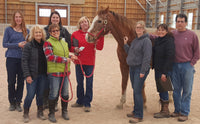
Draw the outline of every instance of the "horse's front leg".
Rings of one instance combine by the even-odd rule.
[[[117,51],[118,57],[120,64],[120,69],[122,77],[122,84],[121,82],[122,90],[122,95],[120,101],[120,102],[117,106],[117,108],[122,109],[123,107],[123,105],[126,101],[126,91],[128,79],[129,73],[129,67],[126,62],[126,56],[127,56],[124,50],[119,47],[118,47]]]

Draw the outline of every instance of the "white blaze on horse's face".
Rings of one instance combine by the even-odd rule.
[[[99,19],[99,18],[98,14],[93,20],[91,25],[89,29],[88,28],[88,32],[92,33],[94,32],[91,32],[94,27],[95,22]],[[93,36],[91,36],[87,33],[85,38],[87,42],[93,43],[94,41],[95,43],[95,40]],[[95,35],[95,34],[94,33],[94,35]]]

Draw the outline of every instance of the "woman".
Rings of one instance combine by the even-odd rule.
[[[55,105],[57,101],[59,94],[60,87],[63,79],[64,73],[65,73],[69,74],[70,68],[70,61],[76,59],[76,56],[69,56],[68,44],[58,36],[60,36],[60,29],[59,25],[55,24],[51,24],[49,27],[48,32],[49,30],[50,36],[46,43],[45,41],[43,48],[47,59],[47,70],[49,82],[49,89],[50,87],[49,96],[49,119],[50,121],[55,123],[56,122],[55,113]],[[68,91],[68,80],[67,75],[64,79],[61,95],[64,100],[68,100],[69,96]],[[61,101],[62,111],[62,116],[65,120],[69,120],[67,109],[68,106],[68,102]],[[68,72],[64,72],[66,64],[68,67]]]
[[[71,44],[71,35],[66,28],[62,26],[61,16],[60,15],[57,11],[53,11],[50,16],[49,20],[49,24],[44,28],[46,32],[46,39],[49,39],[50,35],[50,33],[48,31],[49,27],[51,24],[55,24],[59,25],[60,31],[60,38],[64,38],[62,39],[64,40],[68,43],[68,47],[70,50]],[[48,108],[48,103],[49,87],[49,81],[47,81],[47,83],[45,87],[44,100],[44,109],[47,108]],[[56,111],[58,110],[57,105],[57,101],[56,104],[56,108],[55,106]]]
[[[58,24],[60,28],[60,37],[64,39],[62,40],[65,40],[68,44],[68,48],[71,48],[71,35],[66,28],[62,26],[61,16],[60,15],[57,11],[53,11],[50,16],[49,20],[49,24],[44,28],[46,32],[46,39],[49,39],[50,35],[50,33],[48,31],[50,25],[53,24]]]
[[[161,111],[157,113],[154,114],[154,118],[166,118],[170,117],[169,109],[168,108],[169,102],[169,98],[168,91],[164,91],[163,88],[159,82],[159,78],[160,79],[165,82],[167,80],[167,76],[170,76],[170,72],[172,71],[172,68],[174,60],[175,54],[175,50],[174,39],[172,33],[168,31],[168,26],[165,24],[161,24],[157,27],[157,31],[158,37],[155,39],[155,43],[153,49],[153,67],[155,70],[155,78],[157,89],[157,90],[159,93],[161,105]]]
[[[26,28],[24,19],[23,15],[21,11],[15,11],[12,17],[12,21],[11,26],[7,27],[5,30],[3,40],[3,47],[8,49],[7,50],[5,56],[7,57],[6,61],[6,65],[8,81],[8,97],[10,105],[9,110],[12,111],[16,110],[19,112],[23,111],[22,110],[21,105],[23,95],[24,83],[24,79],[22,70],[21,65],[22,49],[26,43],[26,41],[25,40],[29,32],[30,31]],[[17,83],[17,86],[14,85]]]
[[[71,51],[75,53],[75,55],[78,55],[78,59],[81,61],[76,61],[76,68],[75,66],[76,71],[77,89],[77,99],[76,103],[71,106],[74,107],[80,107],[85,106],[84,111],[86,112],[90,112],[91,104],[90,104],[92,100],[93,94],[93,73],[95,61],[95,47],[97,50],[101,50],[103,49],[104,41],[104,37],[100,37],[97,42],[96,44],[89,43],[85,40],[85,36],[90,25],[90,23],[89,19],[85,16],[79,19],[77,27],[79,30],[74,32],[71,37],[72,44]],[[90,77],[86,77],[86,91],[84,94],[84,84],[83,86],[84,78],[84,72],[88,76],[91,75]],[[81,66],[83,67],[83,71],[82,73]],[[85,49],[80,49],[80,48],[84,48]]]
[[[25,124],[26,123],[29,122],[29,110],[33,99],[36,93],[36,101],[38,109],[37,116],[39,118],[43,120],[45,120],[46,119],[43,114],[43,100],[44,88],[46,79],[47,65],[46,59],[43,50],[43,46],[45,39],[45,31],[39,26],[37,25],[31,28],[29,42],[25,46],[23,50],[22,57],[22,67],[25,79],[26,79],[26,83],[27,93],[26,97],[24,101],[24,115],[23,115]]]
[[[140,21],[136,23],[136,29],[135,29],[137,37],[131,42],[130,46],[126,43],[128,42],[128,38],[129,37],[125,36],[124,41],[124,48],[126,52],[128,55],[126,61],[129,66],[130,72],[130,77],[133,90],[134,98],[134,108],[131,114],[127,114],[128,117],[133,117],[133,119],[128,122],[132,123],[136,123],[139,122],[143,120],[143,103],[142,90],[144,83],[145,80],[149,72],[150,67],[150,63],[152,51],[152,45],[148,34],[146,34],[145,25],[146,24],[142,21]]]

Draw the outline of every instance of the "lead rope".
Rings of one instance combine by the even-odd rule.
[[[94,65],[92,73],[90,75],[86,75],[83,69],[82,64],[79,58],[78,60],[80,64],[81,69],[83,74],[86,78],[90,78],[94,73],[95,65],[95,58],[94,61]],[[94,51],[96,57],[96,43],[95,46]]]
[[[69,77],[70,74],[68,75],[67,76],[70,86],[71,94],[71,98],[67,100],[64,99],[61,95],[61,93],[63,86],[64,81],[66,76],[66,72],[68,69],[68,62],[67,62],[65,67],[64,74],[61,85],[59,92],[59,95],[60,97],[63,102],[67,102],[71,101],[73,97],[73,93],[71,81]]]

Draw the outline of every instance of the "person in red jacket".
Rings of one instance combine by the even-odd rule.
[[[75,67],[76,71],[77,89],[77,99],[76,103],[71,106],[74,107],[83,107],[84,105],[84,111],[86,112],[90,112],[91,104],[90,104],[92,100],[93,94],[93,73],[95,61],[95,49],[100,50],[102,50],[104,45],[104,37],[100,37],[97,41],[96,43],[88,43],[85,38],[88,28],[89,30],[90,23],[89,19],[85,16],[79,19],[77,27],[78,27],[78,30],[74,32],[73,33],[71,37],[71,47],[70,51],[76,53],[74,54],[78,56],[79,61],[75,61],[76,66]],[[84,74],[87,75],[86,78],[86,92],[84,92]],[[82,72],[81,65],[82,67],[84,72]]]

